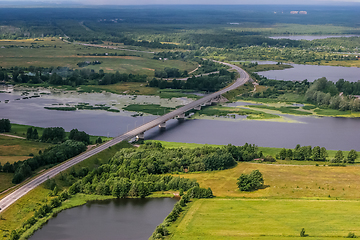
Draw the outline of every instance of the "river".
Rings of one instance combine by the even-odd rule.
[[[125,240],[131,240],[148,239],[156,228],[166,217],[171,211],[177,200],[170,198],[157,198],[153,199],[118,199],[90,202],[84,205],[78,207],[65,210],[61,212],[55,217],[51,219],[44,225],[40,231],[36,231],[30,240],[46,240],[50,239],[55,240],[97,240],[101,239],[112,240],[118,239]]]
[[[250,143],[265,147],[294,148],[296,144],[327,147],[325,148],[335,150],[349,150],[354,149],[360,152],[360,136],[359,131],[360,119],[324,117],[283,115],[290,120],[286,122],[280,122],[256,120],[248,120],[244,118],[230,119],[223,119],[217,118],[213,120],[202,119],[188,120],[182,123],[175,120],[167,121],[167,131],[162,131],[156,127],[145,133],[145,138],[149,139],[179,142],[210,144],[227,144],[242,145],[246,143]],[[20,92],[0,93],[0,118],[9,118],[11,122],[42,127],[50,127],[59,126],[68,131],[75,128],[93,135],[115,137],[145,122],[153,120],[157,116],[149,115],[131,117],[132,112],[124,112],[116,113],[98,110],[58,111],[43,109],[50,104],[62,102],[65,104],[69,101],[74,102],[83,102],[90,99],[102,99],[98,94],[77,94],[67,98],[54,94],[36,98],[13,100],[19,98]],[[5,104],[4,99],[10,100]],[[118,95],[119,99],[124,96]],[[181,100],[172,99],[176,102]],[[241,104],[237,102],[234,106]]]

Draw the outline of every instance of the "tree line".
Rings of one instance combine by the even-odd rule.
[[[93,84],[105,85],[112,84],[120,82],[146,82],[147,75],[131,74],[121,73],[117,71],[116,73],[106,73],[101,69],[97,72],[91,69],[71,69],[67,67],[47,68],[29,66],[31,67],[12,67],[8,69],[3,69],[0,72],[0,81],[3,74],[3,80],[9,81],[8,74],[11,74],[11,78],[14,83],[32,83],[30,84],[48,83],[54,85],[66,85],[75,86]]]
[[[30,126],[27,130],[26,138],[29,140],[38,140],[42,142],[55,143],[63,142],[66,138],[66,134],[65,130],[61,127],[52,127],[46,128],[44,129],[41,137],[40,138],[37,129]],[[90,144],[90,135],[83,131],[79,131],[78,129],[72,129],[69,134],[68,139],[71,140],[78,141],[82,142],[86,144]],[[101,143],[102,141],[98,139],[97,138],[96,143]]]
[[[284,159],[293,160],[298,160],[302,161],[306,160],[319,161],[326,161],[328,157],[329,156],[325,147],[322,147],[316,146],[312,148],[311,146],[302,146],[299,144],[294,148],[296,149],[287,149],[283,148],[276,156],[277,159],[286,160]],[[344,156],[342,151],[340,149],[336,154],[334,158],[330,160],[330,162],[335,163],[354,163],[358,155],[356,151],[352,150],[348,153],[347,157]]]
[[[16,184],[20,183],[28,177],[32,175],[32,172],[42,166],[49,165],[54,165],[58,163],[62,162],[77,155],[86,150],[86,146],[84,143],[71,140],[68,140],[63,143],[46,149],[42,152],[40,151],[38,155],[23,161],[18,161],[11,164],[8,162],[3,165],[0,169],[4,172],[10,173],[14,173],[14,176],[12,180],[13,183]]]
[[[329,81],[325,78],[321,78],[314,81],[306,92],[305,96],[308,101],[319,106],[323,107],[327,107],[343,111],[349,110],[356,111],[360,111],[360,99],[352,96],[353,95],[360,95],[360,81],[356,82],[349,82],[342,79],[338,80],[335,84],[331,81]]]
[[[149,82],[148,87],[157,87],[161,89],[169,88],[174,89],[186,89],[200,91],[214,92],[219,90],[227,86],[236,76],[234,72],[229,72],[225,69],[221,69],[219,74],[213,74],[197,77],[193,76],[184,81],[178,80],[175,79],[171,81],[161,80],[154,78]]]

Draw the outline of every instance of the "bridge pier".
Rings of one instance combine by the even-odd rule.
[[[146,132],[143,132],[141,133],[136,136],[136,140],[139,141],[140,140],[144,140],[144,133]]]
[[[196,107],[195,106],[194,110],[201,110],[201,105],[200,105]]]
[[[164,123],[160,123],[159,126],[160,129],[165,129],[166,127],[166,122],[162,122]]]
[[[178,119],[176,120],[183,121],[185,118],[185,113],[183,113],[181,114],[176,117]]]

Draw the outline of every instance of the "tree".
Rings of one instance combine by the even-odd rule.
[[[336,152],[335,157],[333,160],[334,163],[338,163],[342,162],[344,158],[343,154],[341,150],[340,150]]]
[[[27,129],[27,132],[26,137],[28,140],[32,139],[33,131],[32,127],[31,127]]]
[[[90,136],[83,131],[78,131],[78,129],[73,129],[70,131],[69,138],[71,140],[80,141],[85,143],[88,144],[90,143]]]
[[[286,158],[287,152],[285,148],[284,148],[280,151],[279,156],[279,157],[282,161],[283,160]]]
[[[9,119],[1,119],[0,122],[0,132],[10,132],[11,128],[11,124]]]
[[[358,156],[357,152],[356,151],[352,149],[353,150],[350,150],[349,154],[348,152],[347,161],[349,163],[354,163],[356,159]]]
[[[322,147],[320,150],[320,159],[323,161],[325,161],[328,156],[328,155],[327,151],[325,147]]]
[[[99,137],[97,138],[95,143],[101,144],[102,143],[102,139],[103,138]]]
[[[288,149],[286,155],[286,157],[290,159],[290,160],[293,159],[293,151],[290,149]]]
[[[249,174],[241,174],[241,175],[238,179],[238,180],[237,184],[239,189],[242,191],[251,191],[256,190],[260,188],[264,185],[264,181],[262,175],[259,170],[254,170]]]
[[[300,237],[306,237],[309,235],[305,233],[305,229],[303,227],[300,233]]]
[[[320,152],[321,150],[319,146],[317,146],[313,148],[312,153],[312,158],[314,161],[318,161],[321,160],[321,156]]]
[[[39,137],[37,129],[36,128],[33,130],[32,137],[34,139],[38,139]]]

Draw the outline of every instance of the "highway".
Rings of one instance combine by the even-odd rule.
[[[235,89],[249,81],[250,79],[249,75],[241,68],[232,64],[215,61],[216,62],[226,65],[237,71],[241,76],[231,85],[217,92],[208,95],[198,100],[192,102],[184,106],[144,124],[113,139],[97,147],[83,153],[43,173],[14,191],[1,200],[0,201],[0,212],[4,211],[8,207],[30,191],[44,182],[48,179],[55,176],[61,172],[82,161],[122,141],[130,139],[146,131],[180,115],[194,108],[204,104],[221,95],[231,90]]]

